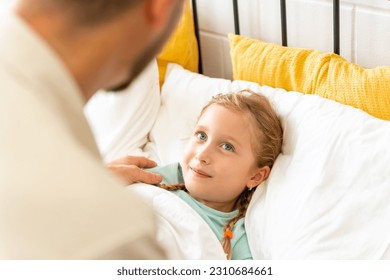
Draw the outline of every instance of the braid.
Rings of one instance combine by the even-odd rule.
[[[227,223],[224,227],[224,236],[222,240],[222,245],[223,249],[227,256],[227,259],[230,260],[232,256],[232,251],[231,244],[232,234],[233,228],[236,222],[245,216],[249,203],[254,192],[255,188],[251,189],[247,189],[241,193],[240,197],[238,199],[238,210],[239,210],[238,214]]]
[[[187,190],[184,184],[158,184],[157,186],[161,188],[169,191],[182,190],[186,191],[187,193]]]

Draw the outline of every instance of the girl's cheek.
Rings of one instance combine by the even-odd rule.
[[[183,167],[187,167],[191,157],[191,147],[192,146],[188,145],[184,152],[184,154],[182,158],[182,165]]]

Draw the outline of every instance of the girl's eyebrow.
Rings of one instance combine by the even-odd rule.
[[[235,138],[230,135],[221,135],[220,138],[221,138],[228,141],[228,142],[232,142],[235,146],[241,147],[242,146],[240,142]]]
[[[232,142],[235,146],[240,147],[242,147],[242,144],[235,138],[228,134],[223,134],[218,136],[225,141]],[[206,132],[209,130],[203,125],[196,125],[194,129],[195,130],[201,130]]]
[[[198,123],[194,126],[196,127],[203,128],[207,128],[203,125]]]
[[[206,126],[205,128],[205,126],[196,124],[194,128],[194,130],[202,130],[207,131],[208,130]]]

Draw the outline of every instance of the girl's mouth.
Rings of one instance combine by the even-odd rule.
[[[190,168],[196,175],[201,177],[204,178],[210,178],[212,177],[208,174],[198,169],[190,167]]]

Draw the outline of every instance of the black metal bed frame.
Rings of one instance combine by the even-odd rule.
[[[340,0],[333,0],[333,53],[340,54]],[[197,7],[197,0],[192,0],[193,13],[194,21],[195,33],[197,40],[198,44],[199,56],[199,73],[203,73],[203,68],[201,50],[200,40],[199,25]],[[288,46],[287,33],[287,15],[286,0],[280,0],[281,29],[282,45],[284,46]],[[238,0],[233,0],[234,24],[235,34],[239,35],[240,33],[239,19]]]

